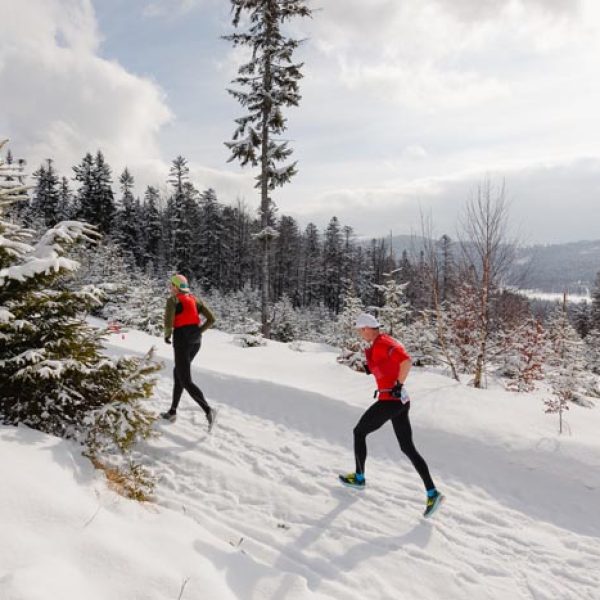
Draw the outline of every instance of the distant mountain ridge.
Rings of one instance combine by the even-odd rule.
[[[587,294],[592,288],[597,274],[600,270],[600,240],[595,240],[549,245],[536,245],[519,249],[515,269],[516,274],[524,273],[523,281],[519,286],[523,288],[540,290],[546,292],[561,292],[566,291],[576,294]]]
[[[572,294],[586,295],[593,287],[595,278],[600,269],[600,239],[558,244],[540,244],[518,248],[513,277],[521,289],[536,290],[549,293],[561,293],[565,290]],[[400,235],[391,237],[393,250],[396,258],[400,258],[404,250],[416,257],[422,248],[423,238],[419,236]],[[455,245],[455,257],[459,257],[459,250]]]

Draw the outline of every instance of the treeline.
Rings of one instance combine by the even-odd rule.
[[[18,218],[30,227],[41,229],[71,219],[84,221],[96,226],[106,241],[117,245],[130,266],[156,279],[164,279],[168,273],[176,271],[188,275],[196,286],[207,292],[217,290],[225,295],[247,287],[259,289],[261,280],[261,245],[257,237],[262,228],[258,213],[252,214],[239,199],[233,206],[219,201],[216,191],[210,188],[201,191],[190,181],[187,160],[179,155],[172,163],[165,187],[148,186],[142,198],[134,196],[134,177],[127,168],[114,183],[111,169],[99,150],[95,156],[89,153],[74,167],[71,179],[58,174],[52,160],[48,160],[33,173],[34,185],[29,203],[18,207]],[[277,235],[270,248],[270,299],[275,302],[285,297],[297,308],[323,306],[332,313],[339,314],[348,295],[358,296],[366,306],[382,306],[383,296],[378,286],[385,282],[385,275],[394,272],[396,281],[408,283],[407,296],[416,311],[429,305],[424,255],[394,257],[385,239],[374,239],[369,242],[358,240],[352,227],[342,224],[334,215],[323,232],[313,222],[302,228],[293,217],[276,213],[273,208],[268,220]],[[451,239],[443,235],[439,245],[442,266],[440,276],[445,294],[452,288],[455,269]]]

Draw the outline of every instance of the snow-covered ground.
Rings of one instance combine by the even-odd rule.
[[[338,486],[337,473],[353,470],[352,427],[372,400],[373,381],[337,364],[331,348],[305,343],[303,353],[271,341],[266,347],[242,349],[232,344],[232,336],[210,330],[195,363],[194,376],[212,404],[220,408],[219,423],[208,437],[203,414],[185,394],[176,424],[156,423],[162,435],[139,448],[144,461],[159,477],[155,503],[143,505],[123,499],[107,489],[101,474],[94,472],[72,444],[25,429],[0,428],[0,600],[125,599],[298,599],[302,598],[377,599],[507,599],[563,600],[600,599],[600,409],[571,408],[566,417],[573,435],[558,436],[556,416],[543,415],[542,394],[512,394],[491,383],[488,391],[473,390],[435,372],[414,369],[409,378],[414,437],[447,501],[431,521],[423,520],[424,494],[420,480],[398,448],[390,424],[368,438],[367,490],[359,492]],[[152,402],[157,412],[168,408],[171,385],[171,347],[141,332],[112,337],[108,352],[144,352],[155,343],[166,368]]]

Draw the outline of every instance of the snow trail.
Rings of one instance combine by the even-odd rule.
[[[144,460],[162,475],[157,490],[157,503],[184,513],[261,565],[302,578],[311,593],[333,598],[473,598],[598,599],[600,586],[600,528],[593,504],[600,488],[598,473],[589,472],[584,487],[582,474],[590,469],[570,456],[557,460],[544,449],[520,453],[471,437],[428,427],[413,418],[416,444],[429,463],[435,481],[449,499],[432,521],[423,521],[424,494],[420,480],[398,448],[390,425],[370,436],[366,491],[349,490],[336,483],[337,472],[353,470],[352,429],[363,409],[336,398],[272,382],[222,374],[195,365],[194,376],[210,402],[220,407],[219,423],[208,437],[204,415],[188,396],[184,395],[176,424],[158,423],[162,437],[143,446]],[[157,390],[156,412],[168,406],[171,385],[169,360]],[[252,598],[257,581],[246,581],[247,588],[235,590],[240,598]],[[231,562],[221,562],[232,585],[239,583]],[[285,577],[282,581],[279,597],[286,598]]]

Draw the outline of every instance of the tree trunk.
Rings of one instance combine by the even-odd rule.
[[[269,225],[268,218],[269,213],[268,176],[269,161],[268,157],[269,137],[269,118],[272,108],[270,99],[265,99],[262,109],[261,154],[261,222],[262,234],[261,238],[262,248],[261,275],[261,319],[262,333],[266,338],[270,338],[270,323],[268,315],[270,283],[269,266],[270,245],[271,239],[266,230]],[[264,59],[263,90],[271,90],[271,56],[267,49]],[[268,31],[269,38],[273,35],[269,24]]]

